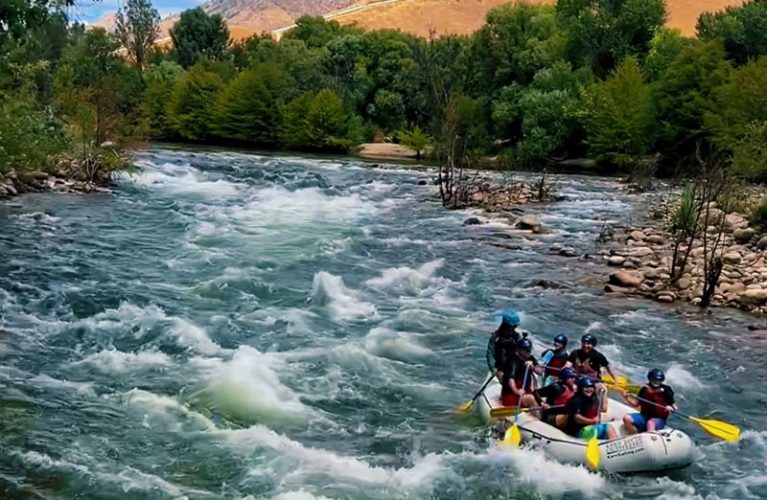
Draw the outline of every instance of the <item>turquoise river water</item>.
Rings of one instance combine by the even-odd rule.
[[[445,211],[437,204],[429,172],[364,165],[355,161],[227,152],[150,149],[135,155],[140,171],[120,177],[114,193],[82,196],[48,193],[23,196],[0,204],[0,497],[117,499],[320,498],[767,498],[767,415],[765,339],[745,329],[755,319],[730,311],[704,312],[600,295],[604,267],[594,261],[552,255],[551,246],[568,246],[592,254],[603,221],[628,221],[647,200],[623,194],[615,180],[576,176],[556,178],[561,201],[532,209],[552,231],[531,240],[513,234],[501,221],[481,226],[462,226],[471,211]],[[738,423],[744,430],[740,444],[718,443],[692,423],[674,421],[698,442],[699,458],[691,468],[668,475],[609,476],[558,463],[535,451],[500,449],[476,417],[460,418],[446,410],[472,397],[485,376],[484,348],[494,325],[493,310],[510,305],[518,309],[539,350],[559,331],[578,339],[586,331],[599,336],[601,348],[619,369],[639,380],[650,365],[664,368],[684,410]],[[557,288],[534,287],[532,281],[543,278],[562,284]]]

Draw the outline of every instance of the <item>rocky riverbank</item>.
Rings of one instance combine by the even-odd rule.
[[[64,193],[88,193],[95,192],[108,193],[112,191],[107,187],[110,181],[109,175],[97,175],[91,176],[96,180],[83,180],[82,171],[75,160],[58,160],[51,173],[41,170],[18,172],[12,169],[4,173],[0,172],[0,199],[13,197],[25,193],[48,191],[52,191]]]
[[[669,283],[674,243],[668,230],[669,224],[668,219],[673,206],[671,201],[666,200],[655,204],[641,223],[612,229],[599,252],[607,265],[616,269],[608,276],[605,292],[642,296],[666,303],[682,301],[695,305],[700,304],[703,290],[704,247],[700,238],[694,241],[685,272],[673,285]],[[723,263],[722,272],[712,300],[712,306],[732,307],[757,313],[767,313],[767,233],[763,233],[756,227],[752,227],[744,213],[724,213],[716,207],[711,206],[712,220],[722,221],[722,245],[718,253]],[[709,226],[709,234],[715,233],[717,228]]]

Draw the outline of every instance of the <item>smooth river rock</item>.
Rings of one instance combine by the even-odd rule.
[[[736,251],[731,251],[724,254],[722,258],[723,263],[727,264],[736,265],[740,263],[742,259],[741,254]]]
[[[621,271],[617,271],[609,275],[609,283],[615,285],[622,287],[629,287],[634,288],[640,285],[644,281],[644,277],[642,273],[637,271],[628,271],[625,270]]]
[[[740,294],[740,299],[742,303],[753,305],[762,305],[767,303],[767,290],[763,289],[753,289],[749,290],[746,290]]]
[[[521,217],[517,223],[517,228],[522,229],[526,229],[534,231],[540,231],[542,227],[541,222],[539,216],[535,215],[528,214]]]
[[[757,232],[752,228],[749,227],[744,229],[736,229],[733,233],[733,238],[739,243],[744,244],[749,242],[755,234]]]

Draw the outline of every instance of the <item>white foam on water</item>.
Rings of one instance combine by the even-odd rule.
[[[302,484],[307,476],[315,474],[328,474],[336,481],[348,481],[360,485],[366,484],[393,487],[410,491],[424,491],[431,487],[435,480],[450,471],[445,462],[452,454],[429,454],[415,459],[412,467],[393,468],[374,466],[360,459],[341,455],[328,450],[306,446],[285,436],[279,434],[264,426],[258,425],[246,429],[218,431],[229,446],[249,457],[255,454],[263,455],[264,450],[270,450],[278,456],[274,460],[282,462],[286,459],[291,459],[290,475],[282,480],[283,485],[287,480]]]
[[[706,385],[697,377],[677,363],[673,363],[665,369],[666,378],[666,383],[673,387],[678,387],[688,389],[703,389]]]
[[[358,297],[358,293],[346,287],[342,278],[325,271],[320,271],[314,275],[312,286],[311,299],[313,304],[326,307],[334,320],[370,319],[378,316],[376,307],[372,304],[364,301]]]
[[[609,317],[614,320],[617,326],[625,326],[635,324],[645,325],[648,322],[660,322],[667,321],[663,318],[650,315],[647,311],[639,309],[622,313],[610,314]]]
[[[222,179],[212,180],[201,171],[188,165],[176,165],[168,163],[160,165],[155,165],[150,162],[144,162],[144,169],[137,172],[122,175],[121,178],[142,187],[164,189],[177,194],[197,194],[215,198],[227,198],[237,196],[247,185],[233,182]]]
[[[583,466],[577,466],[567,465],[548,458],[541,450],[533,450],[525,448],[510,450],[506,446],[496,445],[488,450],[487,454],[476,457],[483,461],[488,461],[496,465],[510,464],[515,469],[514,479],[530,484],[542,495],[558,496],[571,492],[577,492],[590,497],[602,497],[607,482],[601,475],[591,472]]]
[[[91,482],[103,481],[110,484],[126,494],[133,492],[160,492],[180,500],[188,498],[182,488],[158,476],[140,471],[132,467],[128,467],[117,473],[101,471],[97,469],[108,465],[94,464],[94,468],[67,460],[61,459],[55,459],[45,454],[33,451],[28,451],[23,453],[13,452],[25,465],[46,471],[55,470],[64,471],[77,474],[86,478]],[[197,490],[188,490],[187,493],[192,494],[199,498],[210,495],[208,492]],[[81,457],[87,459],[90,457]]]
[[[330,498],[323,496],[317,496],[302,489],[299,490],[282,493],[272,497],[272,500],[331,500]]]
[[[152,428],[160,428],[172,432],[179,432],[185,429],[184,423],[188,422],[192,423],[195,430],[213,430],[217,427],[208,418],[180,403],[176,397],[155,394],[151,392],[139,389],[133,389],[125,393],[118,395],[119,399],[129,406],[140,408],[144,411],[143,425]]]
[[[136,353],[119,351],[114,349],[107,349],[96,353],[91,354],[79,361],[70,364],[73,366],[82,365],[89,365],[104,373],[114,373],[121,374],[136,371],[164,369],[173,366],[173,362],[169,356],[161,352],[155,351],[141,351]]]
[[[667,477],[662,477],[657,479],[658,484],[663,493],[655,498],[659,500],[704,500],[704,497],[696,493],[695,488],[688,484],[681,482],[675,481]],[[710,496],[705,498],[710,500]]]
[[[366,285],[373,288],[380,288],[382,289],[396,287],[415,293],[423,289],[436,272],[444,263],[444,259],[440,258],[426,263],[421,266],[417,269],[413,269],[405,266],[396,268],[390,268],[383,271],[380,277],[370,279],[366,281]]]
[[[418,362],[433,354],[433,351],[420,345],[413,340],[414,335],[406,332],[398,332],[382,327],[378,327],[371,330],[363,341],[364,348],[370,353],[380,357],[407,362]]]
[[[278,373],[284,373],[287,367],[286,363],[274,354],[261,352],[249,346],[239,346],[230,360],[208,359],[205,366],[197,362],[198,367],[204,366],[208,371],[208,381],[204,389],[196,394],[191,401],[197,400],[222,412],[226,417],[239,422],[254,423],[262,420],[296,422],[303,422],[313,410],[305,406],[294,391],[282,383]]]
[[[222,348],[209,337],[205,329],[198,326],[185,319],[167,315],[163,309],[155,305],[140,307],[128,302],[122,302],[117,309],[108,309],[93,316],[74,322],[71,326],[85,328],[102,336],[105,332],[130,332],[131,336],[137,339],[142,337],[151,329],[158,326],[164,326],[170,335],[175,338],[178,344],[204,354],[214,355],[223,352]]]
[[[76,382],[60,379],[53,378],[45,374],[39,374],[30,379],[30,382],[36,384],[46,387],[58,389],[72,390],[88,396],[94,396],[95,394],[93,388],[95,383],[89,382]]]
[[[599,321],[593,321],[584,329],[584,333],[591,333],[602,328],[603,324]]]
[[[341,222],[351,222],[363,215],[375,213],[375,204],[362,200],[358,194],[331,196],[319,188],[307,188],[291,191],[279,186],[260,189],[252,199],[242,206],[228,207],[226,214],[237,220],[258,227],[281,226],[303,226],[316,223]]]

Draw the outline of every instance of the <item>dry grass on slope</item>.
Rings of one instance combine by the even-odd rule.
[[[398,3],[373,8],[334,18],[344,24],[355,23],[367,29],[397,29],[421,36],[428,36],[432,28],[438,35],[451,34],[466,34],[474,32],[483,25],[488,10],[503,4],[510,3],[509,0],[403,0]],[[743,4],[742,0],[667,0],[669,14],[668,25],[681,30],[683,34],[691,36],[695,34],[695,26],[699,15],[703,12],[723,10],[726,6]],[[538,4],[552,4],[555,0],[530,0],[525,3]]]

